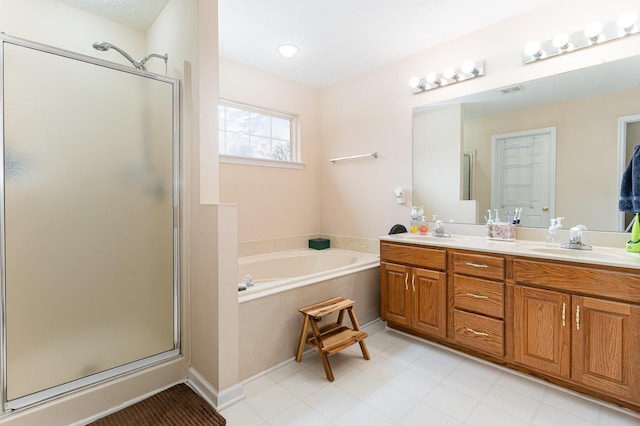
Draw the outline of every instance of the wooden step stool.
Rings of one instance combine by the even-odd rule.
[[[327,356],[338,352],[358,342],[360,346],[364,359],[369,360],[370,356],[364,340],[367,336],[367,332],[361,331],[353,308],[354,301],[340,297],[337,297],[299,309],[304,318],[295,361],[301,361],[305,343],[318,351],[328,380],[334,382],[334,377]],[[323,317],[339,310],[337,321],[325,325],[319,328],[317,323],[321,321]],[[353,328],[342,325],[346,310],[349,315]],[[312,332],[306,332],[310,324]]]

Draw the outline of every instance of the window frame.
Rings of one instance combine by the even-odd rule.
[[[248,165],[268,167],[285,168],[302,169],[305,164],[301,162],[301,153],[300,144],[298,116],[295,114],[283,112],[222,98],[218,99],[218,115],[221,106],[234,108],[249,112],[287,120],[290,122],[290,160],[286,161],[245,156],[239,156],[220,153],[220,148],[218,148],[219,159],[219,163]],[[226,129],[218,128],[218,135],[222,132],[226,132]],[[218,144],[223,143],[219,139]]]

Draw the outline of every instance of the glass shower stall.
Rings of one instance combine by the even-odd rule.
[[[0,62],[2,105],[2,171],[0,178],[1,342],[2,411],[18,409],[152,365],[180,355],[179,293],[179,84],[177,80],[0,34]]]

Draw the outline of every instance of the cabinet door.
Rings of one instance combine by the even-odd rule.
[[[640,350],[640,307],[632,305],[593,298],[574,296],[572,314],[575,320],[573,327],[573,379],[577,381],[606,393],[627,399],[637,399],[640,395],[640,367],[638,361],[638,354]]]
[[[441,337],[446,337],[446,319],[447,315],[446,284],[446,273],[423,269],[413,268],[412,273],[410,289],[412,294],[412,327],[418,331]]]
[[[570,314],[571,304],[570,296],[560,292],[538,289],[517,285],[514,289],[514,355],[516,362],[543,372],[569,378],[571,354],[570,348],[571,330]]]
[[[409,283],[411,268],[405,266],[383,262],[381,265],[381,316],[383,320],[391,321],[399,324],[410,325],[411,303],[411,294],[409,290]]]

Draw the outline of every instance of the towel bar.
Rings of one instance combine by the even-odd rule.
[[[350,160],[355,159],[365,158],[369,157],[378,158],[378,153],[376,152],[372,152],[374,153],[366,154],[349,156],[330,159],[329,162],[334,163],[338,161]]]

